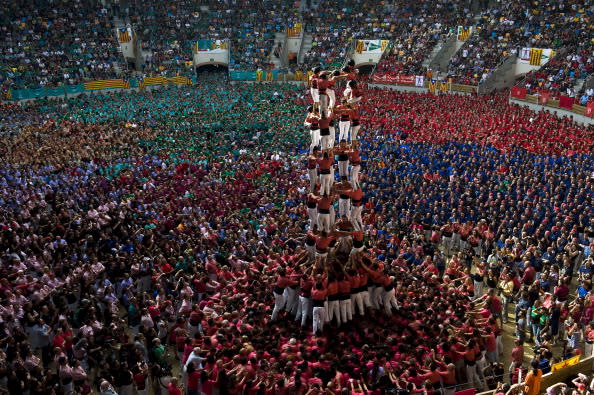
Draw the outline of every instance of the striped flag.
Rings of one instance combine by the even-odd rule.
[[[84,82],[84,89],[87,90],[113,89],[114,88],[130,88],[129,82],[122,79],[111,79],[109,80],[97,80]]]
[[[435,94],[437,86],[437,84],[435,80],[430,80],[428,83],[428,88],[430,92],[430,93]]]
[[[472,27],[470,27],[458,26],[458,28],[457,37],[458,41],[466,41],[470,36],[472,31]]]
[[[129,33],[127,28],[119,28],[118,31],[118,38],[121,43],[127,43],[131,41],[131,37]]]
[[[531,48],[530,53],[530,57],[529,64],[535,66],[540,66],[543,52],[543,49],[537,48]]]
[[[362,40],[358,40],[356,44],[356,49],[355,49],[358,54],[362,53],[364,49],[364,41]]]

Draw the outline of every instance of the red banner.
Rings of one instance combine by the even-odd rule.
[[[575,98],[564,96],[560,96],[559,101],[559,106],[562,108],[571,109],[573,105],[574,99]]]
[[[407,85],[415,85],[415,76],[399,75],[374,74],[373,78],[373,82],[378,83],[394,84]]]
[[[523,88],[515,87],[514,85],[511,90],[511,96],[515,98],[522,99],[523,99],[526,97],[527,93],[527,89]]]
[[[586,106],[585,115],[589,117],[592,117],[594,113],[594,102],[588,102]]]
[[[551,92],[547,91],[542,91],[540,92],[539,103],[542,105],[546,105],[548,102],[551,96]]]

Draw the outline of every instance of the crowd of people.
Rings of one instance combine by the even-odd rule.
[[[529,73],[520,81],[516,85],[523,88],[526,88],[529,94],[536,94],[549,91],[552,97],[566,96],[573,97],[579,100],[579,104],[586,105],[592,96],[594,96],[594,92],[584,84],[581,90],[576,91],[576,85],[580,79],[584,80],[591,74],[593,67],[590,47],[592,43],[588,41],[576,48],[576,46],[565,48],[565,52],[557,54],[542,67],[535,71]]]
[[[57,2],[12,0],[3,3],[0,7],[0,22],[3,40],[0,45],[0,86],[11,86],[22,88],[55,87],[62,84],[77,84],[86,80],[108,78],[116,75],[118,64],[122,70],[123,57],[120,53],[110,13],[110,8],[95,0],[81,0],[67,7]]]
[[[538,79],[539,83],[559,86],[569,82],[571,78],[583,78],[592,70],[590,65],[592,54],[588,50],[591,44],[589,2],[573,1],[561,3],[550,1],[520,3],[511,1],[490,2],[490,7],[482,12],[480,18],[475,25],[474,32],[450,62],[448,71],[458,82],[475,85],[483,81],[510,55],[520,55],[521,48],[549,48],[562,52],[554,61],[542,71],[545,75]]]
[[[0,151],[6,159],[0,166],[1,245],[0,314],[0,386],[12,393],[143,393],[179,393],[183,385],[188,394],[300,393],[451,393],[460,388],[497,389],[497,383],[514,381],[531,366],[524,344],[531,341],[539,369],[577,353],[592,353],[591,255],[594,239],[592,130],[546,112],[536,113],[507,103],[504,95],[465,96],[404,93],[359,87],[355,71],[347,67],[345,71],[317,70],[310,89],[298,85],[231,84],[220,75],[201,76],[197,85],[91,95],[5,106],[10,116],[3,120]],[[508,356],[503,350],[502,336],[518,339]]]
[[[381,60],[377,65],[375,73],[379,75],[427,75],[428,69],[422,65],[429,57],[435,47],[445,42],[450,34],[456,34],[456,26],[466,26],[472,23],[473,14],[464,2],[444,2],[428,7],[423,3],[416,3],[408,8],[395,7],[399,10],[403,10],[403,14],[396,20],[398,24],[390,28],[392,32],[399,32],[390,37],[391,42],[389,50],[385,52]]]
[[[24,88],[55,87],[62,84],[76,84],[86,80],[112,78],[123,75],[127,70],[115,33],[114,16],[131,24],[141,45],[142,73],[172,76],[192,73],[192,52],[197,39],[228,40],[231,51],[230,68],[236,70],[274,69],[275,34],[284,32],[298,24],[305,26],[305,33],[313,35],[313,42],[299,67],[305,70],[320,66],[324,68],[341,66],[358,39],[389,39],[392,45],[376,69],[379,74],[427,75],[423,65],[435,47],[461,26],[473,26],[473,33],[449,63],[448,75],[457,82],[475,85],[485,80],[509,55],[518,54],[521,48],[551,48],[558,54],[540,70],[530,74],[522,84],[531,90],[544,89],[589,100],[588,92],[573,92],[576,82],[585,79],[592,71],[589,3],[575,0],[558,4],[553,1],[519,3],[510,1],[480,2],[477,21],[468,2],[460,0],[408,2],[399,0],[384,3],[378,8],[374,2],[333,0],[314,2],[281,2],[272,0],[253,3],[243,0],[197,2],[180,0],[164,3],[160,1],[110,1],[84,0],[71,9],[54,2],[24,2],[15,0],[4,3],[0,12],[0,21],[5,38],[0,55],[0,83],[5,91],[9,87]]]
[[[243,1],[211,1],[200,3],[182,0],[165,4],[161,1],[141,2],[132,2],[130,17],[132,23],[140,33],[139,37],[144,50],[152,54],[146,59],[146,70],[157,72],[182,72],[187,69],[187,62],[192,60],[193,45],[200,39],[221,40],[231,40],[231,50],[230,68],[236,70],[272,69],[271,57],[273,50],[275,32],[283,32],[298,22],[298,10],[292,2],[266,1],[255,2]]]

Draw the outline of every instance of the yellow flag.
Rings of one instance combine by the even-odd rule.
[[[358,40],[356,46],[356,52],[360,54],[361,53],[362,53],[364,48],[364,44],[363,40]]]
[[[541,61],[543,49],[537,48],[531,48],[530,53],[530,59],[529,64],[535,66],[539,66],[541,65]]]
[[[561,369],[574,365],[578,363],[580,359],[580,354],[576,356],[571,358],[555,364],[551,366],[551,371],[554,372]]]

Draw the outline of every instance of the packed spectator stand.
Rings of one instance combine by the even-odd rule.
[[[543,48],[551,48],[558,52],[558,56],[541,70],[538,71],[537,81],[557,88],[572,89],[576,78],[583,78],[591,72],[591,53],[587,51],[591,44],[591,34],[589,23],[592,12],[588,3],[577,1],[562,3],[551,1],[521,3],[510,1],[500,1],[492,4],[489,9],[481,13],[474,32],[450,62],[448,73],[459,82],[476,85],[482,82],[509,56],[518,55],[522,47]],[[531,85],[535,76],[528,79]]]
[[[337,47],[348,45],[343,31],[376,37],[412,22],[398,10],[389,16],[403,25],[380,22],[368,3],[355,3],[370,14],[344,8],[341,2],[322,2],[344,21],[319,27],[320,46],[310,56],[311,65],[326,65],[308,85],[230,83],[225,73],[199,74],[197,85],[116,91],[21,103],[0,103],[0,271],[0,390],[12,394],[182,394],[338,394],[451,393],[466,388],[504,392],[528,374],[523,390],[534,395],[543,392],[538,381],[555,363],[592,355],[594,300],[591,290],[594,237],[594,129],[544,110],[537,113],[509,103],[506,93],[478,96],[436,95],[367,88],[346,81],[362,81]],[[273,21],[288,10],[263,2],[271,14],[262,18],[257,4],[238,10],[223,2],[210,1],[208,15],[190,2],[149,3],[125,5],[147,30],[141,32],[155,56],[148,67],[158,73],[180,71],[193,35],[208,25],[213,39],[230,37],[246,56],[233,62],[236,68],[265,67],[271,34],[294,22]],[[419,72],[419,61],[447,31],[422,2],[428,21],[394,44],[399,51],[385,57],[381,72]],[[10,83],[53,83],[33,66],[5,78]],[[323,213],[320,199],[338,198],[336,221],[315,223]],[[442,10],[452,25],[468,23],[469,11]],[[583,391],[591,382],[581,375],[567,385]],[[415,43],[412,59],[399,57],[406,44]],[[321,23],[324,10],[318,9],[309,16]],[[321,311],[341,311],[326,321]],[[85,70],[77,78],[102,77]],[[59,11],[39,9],[46,19]],[[327,296],[336,282],[342,292]],[[328,235],[337,244],[322,245]],[[587,68],[587,60],[571,67]],[[554,72],[553,63],[541,73]]]
[[[82,0],[65,8],[56,2],[14,0],[5,2],[0,7],[0,22],[2,33],[0,60],[0,84],[22,87],[55,86],[62,84],[75,84],[85,80],[107,78],[116,75],[115,64],[123,61],[114,32],[109,10],[96,0]]]
[[[504,96],[463,97],[367,90],[360,106],[363,128],[360,136],[366,198],[363,214],[365,236],[364,262],[378,262],[394,280],[399,307],[390,314],[368,307],[365,316],[339,328],[332,322],[322,337],[300,328],[287,311],[270,323],[277,267],[296,268],[304,253],[301,237],[308,228],[305,204],[308,191],[303,162],[310,143],[300,125],[310,94],[298,86],[268,85],[230,85],[216,74],[199,86],[81,96],[63,101],[40,101],[10,109],[11,120],[32,123],[3,139],[2,204],[7,217],[2,223],[3,275],[4,385],[10,392],[59,393],[72,387],[81,393],[112,388],[118,393],[147,388],[176,387],[175,377],[190,389],[239,393],[250,388],[314,390],[339,386],[355,393],[394,388],[411,391],[455,384],[487,389],[509,379],[495,363],[507,363],[499,344],[493,353],[489,339],[480,372],[466,369],[460,356],[467,340],[514,334],[527,341],[533,328],[527,328],[524,312],[539,299],[561,312],[556,318],[537,311],[565,329],[569,315],[585,326],[589,321],[591,206],[592,132],[550,114],[538,114],[507,104]],[[550,341],[564,342],[568,335],[548,331],[533,337],[551,364],[583,347],[579,339],[560,353]],[[552,298],[564,302],[569,279],[580,276],[576,301],[548,304]],[[489,289],[505,290],[508,277],[519,297],[496,296]],[[431,383],[431,372],[442,372],[444,379]],[[341,358],[343,349],[354,350],[346,360]]]

